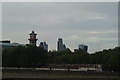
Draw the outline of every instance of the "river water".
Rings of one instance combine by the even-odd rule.
[[[1,80],[118,80],[120,79],[112,78],[64,78],[52,79],[53,78],[49,79],[44,79],[32,78],[8,78],[4,79]]]

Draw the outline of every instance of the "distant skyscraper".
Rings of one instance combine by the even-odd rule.
[[[29,41],[30,46],[31,45],[35,45],[36,47],[36,41],[39,39],[36,39],[36,35],[37,35],[33,30],[32,33],[28,34],[30,35],[30,38],[28,39]]]
[[[45,41],[44,44],[44,49],[48,51],[48,45]]]
[[[39,47],[45,48],[44,47],[43,42],[40,42]]]
[[[84,44],[79,44],[78,47],[78,49],[81,49],[87,52],[88,48],[88,46]]]
[[[65,43],[64,45],[62,39],[63,38],[59,38],[57,44],[57,51],[62,51],[66,49]]]
[[[45,42],[41,42],[39,46],[40,47],[44,48],[43,49],[48,51],[48,44]]]

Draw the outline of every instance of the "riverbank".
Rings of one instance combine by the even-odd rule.
[[[111,72],[90,72],[92,71],[88,72],[90,71],[85,72],[77,71],[60,71],[44,70],[37,70],[30,68],[32,69],[7,69],[3,70],[2,78],[4,78],[1,80],[120,80],[120,75],[119,73]]]

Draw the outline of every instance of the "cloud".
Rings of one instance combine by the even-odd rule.
[[[28,41],[29,34],[33,29],[38,35],[37,34],[38,39],[38,43],[39,45],[40,41],[44,41],[48,42],[50,50],[51,49],[56,49],[56,46],[57,38],[62,37],[64,40],[67,46],[71,48],[71,49],[76,48],[76,47],[79,43],[88,44],[90,48],[89,51],[92,52],[96,50],[98,50],[96,47],[97,46],[104,43],[104,45],[108,45],[108,41],[110,44],[113,40],[113,43],[115,43],[115,45],[112,44],[108,46],[105,46],[108,47],[108,48],[116,45],[117,40],[117,36],[118,30],[117,32],[118,26],[118,3],[107,3],[101,2],[103,3],[93,2],[95,3],[89,2],[84,3],[86,2],[62,3],[47,3],[43,2],[27,3],[14,3],[10,2],[12,3],[3,3],[3,13],[3,38],[22,43],[27,43]],[[105,48],[103,47],[101,47],[99,50]],[[93,45],[94,43],[94,47]]]
[[[80,40],[80,37],[77,35],[70,35],[67,37],[65,37],[65,40]]]
[[[94,34],[113,34],[119,32],[117,31],[91,31],[87,33]]]

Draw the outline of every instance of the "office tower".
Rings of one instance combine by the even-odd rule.
[[[84,44],[79,44],[78,47],[78,49],[81,49],[87,52],[88,48],[88,46]]]
[[[48,45],[45,41],[44,44],[44,49],[48,51]]]
[[[40,47],[44,48],[43,49],[48,51],[48,44],[45,42],[41,42],[39,46]]]
[[[36,47],[36,41],[39,39],[36,39],[36,35],[37,35],[33,30],[32,33],[28,34],[30,35],[30,38],[28,39],[29,41],[30,46],[31,45],[35,45]]]
[[[66,49],[65,43],[64,45],[62,39],[63,38],[59,38],[57,44],[57,51],[62,51]]]
[[[44,48],[43,42],[40,42],[39,47]]]

